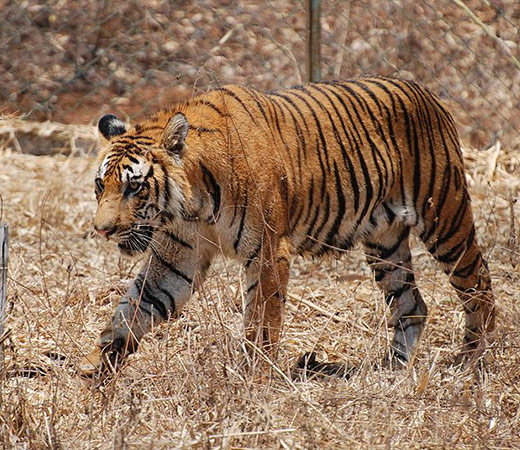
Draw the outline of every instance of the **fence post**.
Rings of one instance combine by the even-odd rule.
[[[4,347],[3,343],[4,329],[5,311],[7,292],[8,254],[8,225],[0,222],[0,370],[3,369],[4,359]]]
[[[320,62],[321,31],[320,16],[320,0],[305,0],[307,24],[306,31],[306,40],[307,52],[306,57],[307,81],[319,81],[321,77]]]

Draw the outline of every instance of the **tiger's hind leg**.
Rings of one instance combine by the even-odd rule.
[[[495,327],[495,307],[489,271],[475,238],[475,229],[468,195],[461,197],[466,200],[467,204],[459,205],[455,213],[448,213],[447,217],[442,217],[435,229],[429,232],[425,232],[421,236],[431,254],[441,263],[445,271],[450,277],[450,283],[455,289],[464,309],[465,315],[465,331],[462,351],[454,361],[458,364],[467,358],[476,360],[486,347],[486,340]]]
[[[393,339],[388,357],[389,361],[403,365],[410,361],[424,327],[427,314],[427,307],[416,285],[412,266],[409,239],[410,228],[406,225],[395,221],[382,233],[368,238],[364,243],[367,260],[374,273],[377,284],[384,292],[386,303],[390,306],[391,312],[390,325],[394,327],[394,334]]]

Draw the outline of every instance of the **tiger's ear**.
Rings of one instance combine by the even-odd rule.
[[[185,140],[189,130],[189,123],[185,115],[181,113],[177,113],[168,122],[164,130],[163,141],[162,143],[164,148],[170,153],[178,155],[181,153],[185,145]]]
[[[109,140],[113,137],[126,133],[126,127],[122,120],[121,120],[114,115],[110,114],[104,116],[99,120],[98,125],[98,129],[105,139]]]

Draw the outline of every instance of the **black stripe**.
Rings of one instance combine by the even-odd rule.
[[[154,296],[150,289],[150,287],[145,283],[143,287],[143,294],[141,297],[141,302],[147,303],[152,305],[159,313],[164,320],[167,320],[168,317],[167,310],[164,304],[161,300]]]
[[[346,167],[350,176],[350,182],[353,194],[354,194],[354,209],[357,214],[359,203],[359,186],[357,180],[357,176],[349,154],[346,150],[337,128],[330,114],[320,102],[319,106],[327,113],[332,126],[335,137],[341,151],[343,158],[346,163]],[[326,86],[322,87],[318,85],[312,85],[312,88],[316,89],[325,96],[334,110],[341,124],[344,133],[349,143],[350,148],[354,147],[342,117],[328,93],[332,91]],[[336,94],[333,91],[332,94]]]
[[[220,187],[217,183],[213,175],[209,170],[203,163],[199,161],[199,164],[203,172],[203,178],[209,193],[211,194],[213,201],[213,218],[210,220],[215,223],[217,222],[220,214],[221,190]]]
[[[396,120],[398,115],[397,111],[397,107],[394,95],[383,82],[386,80],[376,79],[369,79],[365,81],[372,84],[378,87],[382,90],[387,94],[391,101],[393,116],[391,116],[386,106],[385,105],[385,110],[387,110],[387,125],[389,132],[390,138],[393,146],[395,150],[395,155],[397,155],[400,171],[399,180],[401,196],[402,194],[404,196],[404,182],[403,169],[402,150],[397,143],[395,136],[395,133],[393,128],[392,119]],[[403,107],[402,101],[400,106]],[[402,199],[404,204],[404,198],[403,199]]]
[[[229,89],[227,88],[219,88],[214,91],[225,93],[223,94],[225,94],[231,97],[238,102],[241,106],[246,112],[255,124],[258,125],[258,123],[255,116],[251,113],[250,109],[249,109],[238,95]]]
[[[313,230],[318,218],[319,214],[320,213],[322,209],[321,205],[318,205],[314,210],[314,214],[306,233],[303,235],[308,239],[306,240],[300,244],[299,248],[299,252],[303,252],[306,251],[314,245],[316,243],[312,240],[308,238],[312,237],[311,232]],[[328,192],[327,194],[327,199],[328,197]]]
[[[393,265],[385,267],[380,267],[374,268],[374,277],[376,282],[381,282],[386,275],[386,274],[391,273],[398,269],[399,269],[403,268],[396,264]],[[371,255],[367,255],[367,260],[369,264],[369,265],[380,264],[381,262],[377,260],[369,259]]]
[[[352,134],[352,139],[355,145],[353,147],[356,151],[357,155],[357,159],[360,164],[363,174],[364,181],[363,185],[365,186],[366,192],[365,204],[361,213],[358,217],[356,228],[361,222],[367,213],[370,207],[374,192],[371,179],[371,175],[366,164],[363,152],[361,149],[360,143],[362,139],[357,127],[351,114],[350,110],[345,103],[344,98],[335,91],[331,89],[331,92],[341,104],[352,126],[352,130],[357,136],[357,140]],[[336,87],[336,84],[329,82],[328,85]],[[352,148],[352,143],[349,138],[349,142]]]
[[[152,311],[148,310],[145,306],[140,303],[139,303],[138,307],[141,311],[146,313],[151,316],[152,316]]]
[[[384,261],[388,259],[392,255],[396,252],[401,245],[403,240],[408,237],[410,230],[407,226],[403,231],[397,238],[396,242],[393,246],[389,247],[384,246],[378,243],[365,242],[364,245],[370,249],[374,250],[378,253],[370,255]]]
[[[430,168],[430,179],[428,185],[427,191],[422,195],[422,199],[427,199],[432,196],[436,179],[436,162],[437,160],[434,147],[435,138],[432,132],[433,121],[427,104],[426,103],[426,95],[428,92],[418,88],[418,87],[415,83],[411,83],[409,86],[417,101],[419,116],[424,122],[421,128],[424,132],[426,129],[429,153],[431,161]],[[422,210],[422,216],[426,218],[426,211],[428,206],[428,202],[424,200]],[[438,129],[442,132],[442,128]]]
[[[413,100],[410,95],[408,89],[405,89],[406,85],[403,80],[397,79],[388,78],[384,78],[384,82],[385,81],[400,90],[403,95],[407,98],[410,103],[413,103]],[[401,99],[400,99],[398,95],[398,99],[403,100]]]
[[[383,192],[387,184],[386,177],[387,179],[388,171],[387,164],[380,151],[373,140],[372,135],[367,128],[365,124],[365,121],[361,115],[352,98],[356,100],[357,105],[369,113],[372,118],[373,114],[365,103],[364,105],[361,98],[347,83],[337,83],[336,85],[350,95],[353,98],[347,97],[352,105],[352,109],[357,118],[359,128],[363,131],[365,139],[368,142],[371,152],[378,178],[378,192],[375,199],[376,201],[383,198]],[[385,171],[384,175],[377,160],[382,162]],[[373,118],[373,122],[375,123],[375,118]]]
[[[291,109],[290,109],[284,105],[279,104],[279,103],[275,98],[271,97],[271,100],[277,105],[279,109],[283,112],[283,107],[286,107],[287,111],[291,117],[293,122],[297,137],[296,142],[297,143],[298,169],[300,180],[302,175],[302,161],[304,157],[305,151],[304,146],[305,146],[303,134],[300,125]]]
[[[240,240],[241,240],[244,227],[245,219],[247,211],[247,199],[248,201],[247,189],[244,195],[244,201],[242,209],[242,213],[238,231],[237,236],[234,243],[234,247],[235,253],[237,253],[239,244],[240,244]]]
[[[305,209],[305,202],[301,201],[303,202],[300,202],[300,207],[297,213],[293,215],[294,219],[293,218],[293,222],[290,226],[288,234],[292,234],[296,228],[298,224],[299,224]],[[295,204],[297,204],[296,202],[295,200]]]
[[[258,256],[261,250],[262,245],[261,241],[252,253],[248,258],[246,264],[245,262],[245,267],[247,270],[251,264]]]
[[[359,87],[360,88],[369,96],[377,107],[381,116],[384,116],[382,105],[379,99],[374,93],[370,87],[365,84],[365,80],[350,80],[349,83]],[[367,111],[370,111],[370,107],[366,103]],[[379,129],[382,130],[381,126]]]
[[[388,305],[393,299],[399,299],[404,293],[408,291],[415,286],[415,278],[413,272],[407,272],[401,286],[388,292],[385,300]],[[416,307],[415,303],[413,309]],[[402,314],[405,315],[407,314]]]
[[[412,127],[413,143],[414,153],[415,151],[414,160],[414,165],[413,188],[413,206],[417,205],[417,201],[419,196],[421,184],[421,175],[420,170],[421,158],[419,146],[418,141],[417,128],[414,122],[412,121],[413,125]]]
[[[288,163],[293,170],[291,171],[286,171],[287,174],[288,175],[280,178],[280,188],[284,201],[284,205],[289,206],[289,210],[292,210],[294,201],[294,196],[289,202],[288,187],[288,177],[292,175],[295,172],[294,167],[294,163],[292,154],[292,150],[285,140],[284,135],[285,134],[282,130],[277,110],[280,108],[275,98],[271,98],[271,104],[274,115],[274,121],[278,135],[285,149],[285,154],[288,158]],[[285,116],[283,110],[281,110],[283,120],[285,123]],[[287,221],[287,227],[289,226],[288,223],[289,217],[284,217]],[[273,141],[276,142],[274,135],[273,136]]]
[[[166,230],[165,233],[169,239],[179,244],[184,247],[191,249],[193,249],[193,246],[189,243],[183,240],[173,233],[173,232]]]
[[[159,197],[160,191],[159,183],[157,179],[158,178],[154,178],[154,186],[155,198],[157,202],[159,201]]]
[[[323,197],[325,193],[327,181],[327,176],[323,162],[321,157],[320,146],[318,139],[316,142],[316,152],[318,156],[321,170],[322,172],[321,183],[320,194],[320,198],[324,198]]]
[[[229,115],[223,112],[215,105],[209,101],[207,100],[197,100],[195,104],[198,105],[203,105],[208,107],[212,109],[217,112],[220,116],[227,116]]]
[[[444,171],[444,175],[442,178],[444,187],[441,191],[441,196],[436,205],[436,210],[434,220],[432,220],[430,224],[430,228],[426,228],[425,232],[421,233],[420,237],[422,241],[426,243],[434,233],[438,235],[437,231],[439,226],[438,220],[441,216],[443,209],[448,197],[449,188],[451,181],[450,159],[448,155],[447,163]],[[434,252],[437,246],[437,242],[433,242],[433,246],[428,247],[428,251]]]
[[[330,164],[326,141],[321,124],[314,110],[306,98],[293,90],[286,92],[292,95],[301,100],[307,107],[313,117],[316,129],[318,131],[319,141],[321,144],[321,149],[325,157],[325,162],[327,167],[327,171],[330,172]],[[293,88],[300,90],[317,103],[319,103],[311,93],[304,87],[300,85],[300,87]],[[320,163],[320,166],[323,166],[323,162],[320,150],[320,146],[317,144],[317,150]]]
[[[429,204],[426,200],[432,196],[435,181],[436,163],[437,160],[433,146],[434,142],[434,137],[431,132],[432,122],[428,107],[425,102],[424,91],[417,89],[417,85],[412,84],[408,85],[410,93],[415,99],[415,110],[418,123],[418,127],[413,127],[427,133],[427,137],[423,136],[423,144],[425,147],[424,139],[428,140],[428,147],[431,160],[430,164],[423,163],[423,166],[431,168],[430,173],[430,178],[427,189],[420,197],[423,201],[421,210],[422,217],[426,217],[427,211]],[[421,153],[416,147],[416,154],[420,157]],[[416,207],[419,211],[419,204],[414,202]],[[414,184],[414,192],[417,190]],[[438,129],[442,132],[442,127]],[[417,138],[415,143],[417,146]],[[416,160],[416,166],[418,163]],[[427,183],[421,183],[424,185]]]
[[[321,232],[325,225],[328,221],[330,214],[330,196],[328,192],[327,192],[325,196],[325,200],[324,205],[320,208],[323,213],[323,217],[321,223],[318,227],[314,233],[312,230],[308,230],[308,235],[312,235],[314,237],[315,241],[315,245],[318,244],[318,239]]]
[[[170,184],[168,175],[165,168],[161,165],[161,169],[163,173],[164,185],[164,204],[162,209],[167,209],[165,208],[169,205],[170,199]]]
[[[177,269],[171,264],[162,258],[158,253],[154,253],[154,255],[162,265],[175,275],[181,278],[185,281],[191,286],[193,284],[193,280],[185,274],[179,270]]]
[[[387,126],[390,118],[390,114],[386,105],[382,105],[378,98],[374,93],[371,88],[359,80],[355,80],[350,83],[359,87],[370,97],[377,107],[382,118],[387,117]],[[363,96],[359,96],[359,99],[363,101],[370,118],[383,142],[388,151],[387,156],[390,157],[390,146],[389,146],[384,128],[374,114],[371,107]],[[390,172],[386,165],[386,161],[382,159],[385,169],[385,186],[388,186],[388,177],[395,178],[395,172],[390,160]],[[391,122],[390,124],[390,128],[387,127],[389,134],[391,127]],[[382,112],[384,108],[385,113]],[[396,149],[395,145],[393,149]]]
[[[445,230],[448,224],[447,222],[439,233],[439,237],[436,243],[439,246],[443,244],[452,238],[459,230],[463,220],[470,205],[469,202],[467,191],[463,191],[462,203],[457,210],[457,212],[450,222],[450,227],[446,232]]]
[[[396,215],[395,213],[387,203],[383,203],[382,205],[385,210],[385,211],[389,224],[392,224],[395,219]]]
[[[284,94],[275,92],[270,94],[270,95],[282,98],[283,99],[289,103],[296,111],[302,120],[303,123],[307,132],[307,134],[310,134],[310,132],[306,118],[299,107],[291,98]]]
[[[255,282],[250,286],[247,289],[247,294],[248,294],[254,289],[258,286],[258,282],[259,281]]]
[[[390,159],[387,161],[383,156],[384,156],[382,152],[372,139],[371,134],[366,136],[369,141],[369,144],[373,153],[378,156],[384,167],[383,178],[384,182],[381,187],[379,196],[381,196],[384,191],[389,188],[389,180],[395,179],[395,173],[394,168],[391,162],[390,146],[389,145],[383,127],[374,114],[372,108],[363,95],[359,95],[354,89],[351,89],[351,93],[361,106],[362,102],[378,134],[387,150],[386,156]],[[365,91],[373,92],[368,87],[361,85],[362,89]],[[363,129],[366,126],[362,123]],[[356,82],[352,82],[355,86]],[[378,101],[376,105],[380,105]],[[387,165],[388,161],[389,168]]]
[[[283,262],[287,264],[288,266],[289,264],[289,259],[285,256],[280,256],[276,258],[277,263],[279,263]]]
[[[346,205],[345,198],[341,184],[337,165],[335,160],[334,163],[334,171],[336,184],[337,204],[337,214],[332,226],[327,235],[324,242],[328,245],[333,245],[333,239],[338,231],[346,211]]]
[[[171,306],[170,309],[171,314],[175,314],[176,310],[176,307],[175,300],[172,294],[168,291],[159,286],[157,288],[169,301]]]
[[[191,124],[189,124],[189,129],[195,131],[199,133],[213,133],[220,132],[220,130],[218,129],[212,129],[200,126],[196,126]]]
[[[127,154],[125,155],[132,163],[137,164],[139,163],[139,160],[135,158],[130,154]]]
[[[142,289],[144,277],[145,276],[141,273],[137,275],[137,276],[134,280],[134,285],[137,291],[138,291],[138,295],[141,296],[142,294]]]
[[[443,254],[435,254],[435,258],[440,262],[444,264],[448,264],[457,261],[466,250],[466,246],[465,242],[461,242],[454,246],[447,252]]]
[[[135,136],[134,139],[134,144],[136,144],[136,148],[138,146],[150,146],[148,145],[153,144],[157,141],[156,140],[150,137],[146,136]],[[161,128],[163,127],[159,127],[157,128]]]
[[[314,175],[311,175],[311,178],[310,183],[308,189],[308,200],[307,205],[308,203],[308,209],[307,213],[303,222],[305,224],[307,223],[310,217],[314,204],[313,200],[314,196]]]
[[[462,179],[459,168],[457,167],[453,167],[453,170],[454,182],[456,190],[460,190],[461,187],[463,183],[462,184]]]
[[[278,135],[283,144],[286,151],[286,154],[289,158],[291,167],[295,168],[294,167],[291,149],[285,140],[284,136],[285,132],[282,130],[282,126],[285,125],[285,114],[279,103],[275,98],[271,98],[271,105],[273,105],[274,121]],[[282,125],[278,116],[277,109],[281,112],[282,116]]]
[[[390,89],[389,90],[385,83],[386,80],[378,78],[370,78],[368,79],[362,80],[367,83],[372,84],[378,87],[387,94],[391,101],[392,111],[394,119],[397,118],[397,106],[395,100],[394,95]],[[391,134],[393,133],[391,126],[389,129]]]
[[[265,121],[269,125],[270,121],[267,116],[266,112],[259,98],[258,99],[258,94],[254,91],[246,88],[242,86],[240,86],[248,95],[252,97],[255,102],[256,105],[260,111],[263,116]]]
[[[472,274],[479,263],[481,259],[481,258],[480,254],[477,254],[475,258],[467,265],[463,267],[459,268],[453,272],[453,276],[460,278],[466,278],[470,276]]]

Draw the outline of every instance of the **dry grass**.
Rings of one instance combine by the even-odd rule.
[[[9,222],[11,238],[7,327],[11,332],[5,343],[6,363],[0,381],[0,440],[6,448],[434,448],[518,448],[520,444],[520,334],[520,287],[519,247],[510,234],[519,230],[518,207],[509,203],[520,194],[518,157],[501,149],[467,153],[479,237],[490,264],[500,314],[497,338],[487,355],[483,373],[456,371],[447,364],[462,338],[463,315],[452,290],[422,246],[416,245],[414,252],[417,277],[430,310],[428,326],[413,368],[394,371],[371,366],[382,357],[389,341],[384,304],[359,250],[349,253],[340,261],[295,261],[292,269],[291,292],[278,366],[280,370],[266,385],[255,384],[253,375],[238,368],[241,357],[241,298],[240,267],[224,260],[218,262],[202,291],[192,300],[181,319],[159,327],[115,378],[101,387],[86,383],[76,376],[76,363],[89,351],[98,331],[110,315],[126,282],[137,272],[133,262],[120,259],[115,248],[90,236],[91,218],[95,208],[92,184],[95,160],[86,157],[34,156],[20,154],[6,147],[0,151],[0,192],[4,201],[3,220]],[[362,368],[348,381],[336,379],[292,382],[287,376],[298,355],[315,348],[321,360],[345,360]]]

